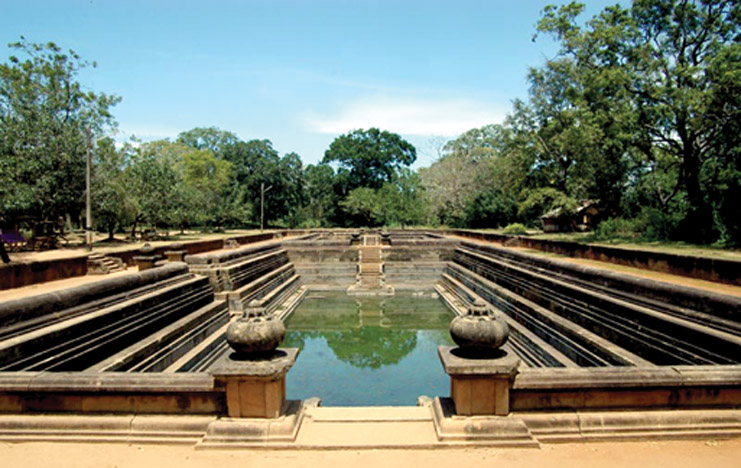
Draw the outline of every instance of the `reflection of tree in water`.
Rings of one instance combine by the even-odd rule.
[[[302,331],[288,330],[284,340],[281,345],[281,347],[288,348],[298,348],[302,350],[304,349],[306,339],[324,338],[325,332],[317,331]]]
[[[376,369],[387,365],[396,364],[413,351],[417,344],[417,331],[381,328],[377,326],[365,326],[360,328],[340,331],[333,331],[323,333],[327,341],[328,346],[332,349],[337,358],[356,367]]]

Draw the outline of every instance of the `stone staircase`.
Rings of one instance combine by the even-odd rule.
[[[348,289],[348,294],[365,295],[394,295],[394,289],[390,286],[386,285],[385,281],[384,266],[382,258],[382,245],[380,236],[377,234],[364,234],[358,247],[359,252],[357,282]]]
[[[214,300],[214,293],[207,278],[189,273],[186,264],[175,262],[153,269],[109,278],[61,291],[26,297],[0,304],[0,371],[116,372],[158,372],[187,352],[197,343],[227,323],[229,317],[226,302]]]
[[[126,265],[120,258],[114,257],[109,257],[99,253],[94,253],[88,256],[87,263],[88,274],[99,275],[112,273],[126,270]]]

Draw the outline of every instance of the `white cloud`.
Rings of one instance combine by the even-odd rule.
[[[154,124],[155,125],[120,123],[118,127],[117,139],[121,141],[128,141],[131,137],[135,137],[144,141],[150,141],[168,138],[174,138],[183,131],[170,126]]]
[[[401,134],[425,136],[429,135],[456,136],[470,129],[493,123],[501,123],[505,117],[506,111],[496,105],[467,99],[445,99],[393,98],[386,96],[376,96],[361,99],[351,103],[332,116],[308,115],[306,119],[310,127],[317,132],[327,134],[337,134],[346,133],[354,129],[375,127]]]

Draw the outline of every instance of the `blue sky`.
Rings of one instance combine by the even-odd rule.
[[[218,1],[99,0],[71,1],[0,0],[0,61],[5,62],[11,50],[4,46],[24,35],[29,42],[53,42],[99,64],[97,68],[85,71],[78,79],[91,90],[119,95],[124,100],[112,110],[119,124],[117,139],[124,140],[133,135],[144,140],[174,136],[196,126],[214,126],[235,132],[241,139],[270,139],[279,153],[297,152],[305,163],[316,163],[335,137],[356,128],[377,127],[400,134],[418,147],[418,167],[429,165],[435,158],[434,144],[474,127],[502,121],[513,99],[527,97],[526,71],[555,55],[556,47],[546,37],[531,41],[542,7],[555,1],[432,1],[337,1]],[[586,1],[588,16],[617,1]]]

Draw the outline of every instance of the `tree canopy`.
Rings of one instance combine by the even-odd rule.
[[[338,163],[338,177],[342,178],[344,194],[360,187],[367,187],[373,189],[379,189],[386,182],[391,182],[397,170],[403,167],[407,167],[416,161],[416,148],[396,134],[374,128],[366,130],[359,129],[338,137],[332,142],[323,159],[323,163]]]
[[[505,121],[472,129],[449,141],[436,140],[439,159],[426,169],[410,170],[418,155],[414,146],[395,133],[377,128],[353,130],[334,139],[318,164],[304,165],[298,153],[279,154],[270,140],[256,137],[243,141],[233,132],[213,127],[197,127],[180,133],[176,139],[118,144],[108,137],[116,125],[110,110],[120,98],[88,90],[76,80],[81,69],[95,65],[53,44],[32,44],[23,40],[10,46],[16,54],[0,67],[0,223],[39,224],[66,215],[81,220],[85,156],[91,150],[94,162],[93,181],[94,222],[110,234],[129,226],[195,227],[256,226],[260,220],[260,193],[264,186],[266,225],[286,227],[444,225],[488,228],[518,223],[537,228],[546,212],[573,214],[587,203],[596,205],[606,222],[597,231],[623,230],[646,239],[673,239],[704,243],[741,244],[741,48],[741,4],[732,0],[635,0],[628,6],[609,6],[585,22],[581,17],[585,6],[575,2],[545,8],[534,32],[555,38],[559,53],[527,72],[528,97],[515,100]]]
[[[109,109],[121,100],[115,96],[85,90],[77,80],[79,70],[96,65],[84,60],[72,50],[66,52],[52,42],[45,44],[32,44],[21,38],[20,42],[10,44],[10,48],[20,55],[10,55],[8,63],[0,64],[0,213],[7,219],[23,218],[35,225],[42,221],[54,221],[82,206],[84,187],[85,156],[91,142],[116,125]]]

